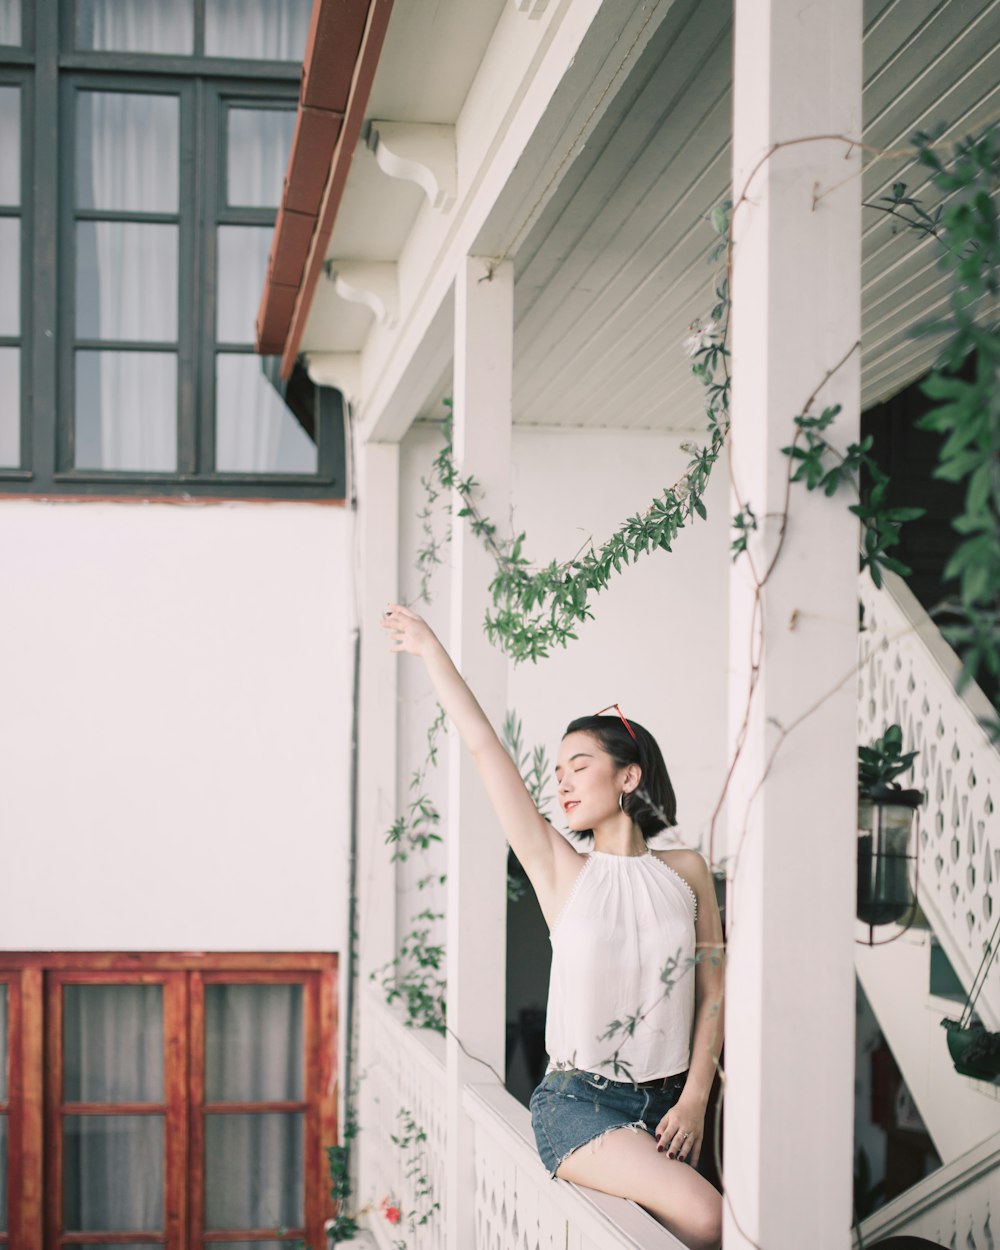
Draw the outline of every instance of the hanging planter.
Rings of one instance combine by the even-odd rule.
[[[918,752],[902,753],[902,732],[899,725],[891,725],[882,737],[870,746],[859,748],[858,784],[857,917],[871,928],[900,921],[914,910],[916,900],[911,885],[911,862],[915,864],[915,854],[911,849],[911,833],[916,811],[923,801],[923,792],[913,789],[903,790],[893,779],[910,768]]]
[[[975,1006],[986,982],[987,975],[1000,947],[1000,915],[988,942],[959,1020],[943,1019],[940,1024],[947,1030],[947,1043],[956,1071],[963,1075],[992,1082],[1000,1077],[1000,1033],[989,1032],[979,1019],[973,1019]]]
[[[946,1019],[941,1022],[947,1033],[947,1044],[956,1071],[963,1075],[992,1082],[1000,1077],[1000,1033],[988,1032],[980,1021],[963,1026],[960,1021]]]

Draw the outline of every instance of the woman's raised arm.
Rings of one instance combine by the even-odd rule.
[[[425,621],[405,606],[391,604],[381,623],[392,639],[391,651],[412,654],[423,660],[440,703],[457,728],[476,765],[504,834],[532,883],[544,913],[548,916],[563,874],[579,871],[580,857],[539,813],[513,761],[447,652]]]

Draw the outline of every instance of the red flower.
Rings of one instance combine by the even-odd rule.
[[[381,1212],[388,1222],[394,1225],[399,1224],[401,1217],[400,1207],[391,1203],[388,1196],[384,1196],[381,1202],[380,1207]]]

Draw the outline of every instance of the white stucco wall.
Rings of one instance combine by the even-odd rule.
[[[0,647],[0,833],[5,871],[0,946],[14,950],[338,950],[346,927],[353,607],[351,515],[342,507],[293,504],[170,505],[120,502],[75,504],[20,501],[0,503],[0,581],[4,603]]]

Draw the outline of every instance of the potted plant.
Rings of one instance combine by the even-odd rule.
[[[914,812],[924,800],[922,790],[904,788],[894,779],[909,770],[918,752],[902,752],[902,728],[894,723],[872,745],[858,747],[858,844],[857,867],[857,917],[872,927],[900,920],[914,906],[908,870],[910,835]]]

